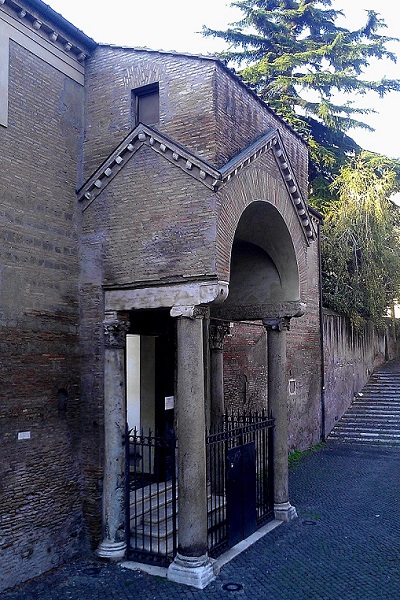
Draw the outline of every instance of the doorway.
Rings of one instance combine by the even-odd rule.
[[[128,428],[146,433],[150,430],[154,436],[165,436],[172,431],[174,424],[175,386],[175,332],[174,321],[167,310],[137,311],[130,314],[131,328],[127,336],[126,353],[127,395],[127,416]]]

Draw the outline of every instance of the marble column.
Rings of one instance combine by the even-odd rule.
[[[267,331],[268,373],[268,398],[269,408],[275,421],[273,450],[274,480],[274,505],[275,519],[287,521],[297,517],[296,509],[289,503],[288,475],[288,421],[287,398],[286,357],[286,332],[289,328],[290,318],[265,318],[263,323]]]
[[[206,587],[215,577],[213,563],[208,556],[208,542],[206,474],[205,427],[203,341],[203,327],[204,309],[192,307],[174,307],[171,311],[171,315],[177,318],[177,385],[176,412],[178,449],[178,487],[179,491],[178,536],[178,550],[177,555],[168,570],[168,578],[174,581],[191,585],[199,589]]]
[[[104,367],[104,434],[105,438],[104,455],[103,506],[102,526],[103,530],[103,539],[96,552],[99,557],[118,560],[124,557],[126,552],[125,511],[125,458],[124,441],[126,418],[125,376],[125,349],[126,337],[129,327],[129,322],[117,319],[117,313],[108,313],[104,322],[104,344],[105,348]]]
[[[221,321],[212,320],[209,329],[210,363],[211,395],[211,426],[215,426],[220,423],[225,412],[224,395],[223,366],[223,350],[225,337],[231,331],[228,323]]]

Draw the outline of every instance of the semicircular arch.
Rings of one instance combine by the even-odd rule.
[[[221,215],[218,233],[218,246],[217,255],[220,277],[229,283],[229,295],[219,311],[235,321],[234,315],[240,315],[240,318],[258,318],[262,311],[280,313],[284,309],[283,305],[300,305],[301,293],[301,283],[306,278],[306,250],[308,245],[293,206],[286,190],[280,183],[264,172],[261,176],[264,185],[260,185],[260,173],[257,174],[257,180],[252,179],[251,174],[225,191],[224,201],[221,207]],[[264,199],[260,199],[262,189]]]

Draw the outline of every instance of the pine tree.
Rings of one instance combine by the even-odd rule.
[[[381,97],[391,90],[400,91],[400,80],[382,79],[378,81],[371,81],[362,77],[372,58],[396,60],[395,54],[387,49],[387,44],[395,39],[379,33],[386,25],[376,11],[367,11],[367,20],[363,27],[353,31],[337,25],[338,18],[343,15],[343,11],[332,9],[332,0],[242,0],[231,4],[243,11],[243,18],[223,32],[203,27],[204,35],[222,38],[231,46],[219,56],[228,64],[240,68],[240,75],[261,97],[271,107],[308,141],[311,159],[310,179],[311,183],[311,197],[319,198],[320,202],[333,197],[329,185],[350,153],[360,151],[359,147],[346,132],[355,127],[371,128],[359,118],[374,111],[358,107],[354,101],[355,96],[371,91],[375,92]],[[337,92],[346,94],[352,98],[342,103],[334,102]]]

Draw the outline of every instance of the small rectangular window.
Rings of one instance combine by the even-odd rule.
[[[153,84],[147,85],[132,91],[132,108],[134,125],[136,125],[140,122],[144,124],[151,125],[159,124],[159,86],[158,82]]]

